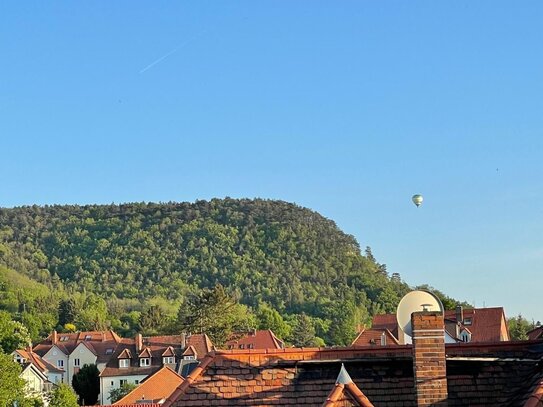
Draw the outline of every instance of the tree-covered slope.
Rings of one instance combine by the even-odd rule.
[[[181,203],[26,207],[0,209],[0,264],[22,276],[14,277],[28,284],[39,284],[39,291],[47,287],[54,293],[42,294],[62,298],[93,293],[106,301],[110,313],[118,317],[133,311],[143,312],[148,304],[160,305],[166,313],[172,314],[188,295],[220,283],[243,303],[256,310],[262,304],[269,305],[285,318],[304,313],[314,318],[319,334],[331,340],[330,333],[340,321],[339,316],[343,315],[353,324],[367,321],[369,316],[377,312],[392,312],[408,287],[397,278],[389,278],[384,266],[377,263],[370,254],[363,256],[355,239],[339,230],[335,223],[313,211],[282,201],[260,200],[215,199],[190,203]],[[0,301],[0,307],[30,306],[32,301],[5,288]]]

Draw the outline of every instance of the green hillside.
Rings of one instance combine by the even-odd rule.
[[[138,329],[142,314],[155,312],[155,318],[173,321],[181,304],[191,295],[220,284],[235,298],[256,314],[256,324],[263,325],[262,310],[276,310],[286,324],[293,328],[300,313],[309,315],[317,334],[328,343],[346,343],[354,333],[356,324],[367,322],[375,312],[393,312],[400,297],[410,288],[397,277],[388,277],[385,266],[377,263],[369,250],[363,256],[355,239],[339,230],[335,223],[313,211],[283,201],[236,199],[215,199],[188,203],[39,206],[0,209],[0,306],[20,319],[37,319],[34,336],[44,333],[59,323],[59,303],[61,322],[77,322],[77,328],[110,326],[128,334]],[[76,318],[71,314],[85,308],[97,309],[104,314]],[[175,323],[158,325],[155,330],[175,330]],[[66,316],[66,307],[74,309]]]

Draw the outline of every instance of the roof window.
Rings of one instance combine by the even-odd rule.
[[[467,326],[470,325],[472,325],[472,318],[470,317],[468,318],[464,318],[463,324]]]

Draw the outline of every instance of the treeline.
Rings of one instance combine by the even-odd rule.
[[[262,328],[275,326],[289,340],[297,330],[311,330],[319,344],[348,344],[354,337],[357,325],[368,324],[375,313],[394,312],[399,299],[410,289],[397,274],[389,276],[385,265],[377,262],[368,248],[362,253],[354,237],[343,233],[334,222],[311,210],[281,201],[237,199],[226,198],[192,203],[141,203],[114,205],[91,205],[35,206],[0,209],[0,307],[27,326],[34,340],[54,329],[101,329],[110,327],[127,336],[135,332],[156,333],[179,330],[180,313],[190,312],[191,300],[221,285],[229,297],[245,308],[248,323]]]

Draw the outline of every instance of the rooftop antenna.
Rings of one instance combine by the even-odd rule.
[[[412,338],[411,313],[422,311],[427,312],[443,312],[444,308],[438,297],[429,291],[425,290],[415,290],[408,293],[401,299],[397,309],[396,315],[399,328],[408,336]]]

